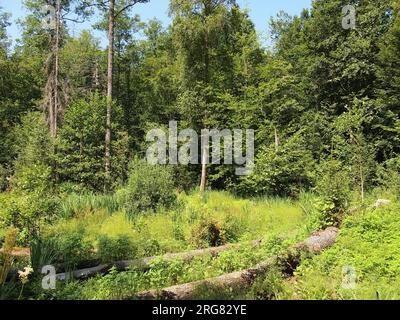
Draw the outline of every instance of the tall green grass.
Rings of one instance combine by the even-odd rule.
[[[271,198],[243,199],[234,196],[226,192],[208,192],[204,198],[197,193],[188,195],[180,194],[178,201],[179,205],[171,210],[161,210],[156,213],[141,214],[130,218],[125,214],[121,204],[116,196],[100,196],[91,194],[83,195],[74,194],[69,196],[63,205],[65,219],[52,226],[47,226],[44,233],[50,236],[58,235],[61,237],[77,231],[84,232],[86,239],[96,247],[99,238],[103,235],[115,238],[121,235],[127,236],[139,248],[144,248],[138,251],[139,256],[154,252],[160,253],[184,251],[197,248],[196,244],[192,241],[198,227],[203,221],[214,221],[221,230],[221,235],[226,242],[242,242],[265,238],[272,234],[291,235],[298,234],[301,230],[304,219],[304,212],[299,202],[286,199]]]
[[[114,194],[102,194],[86,193],[82,194],[72,193],[67,196],[62,202],[62,216],[64,219],[68,219],[85,212],[90,211],[94,211],[100,209],[106,210],[110,214],[116,212],[122,208],[122,204],[118,196]]]

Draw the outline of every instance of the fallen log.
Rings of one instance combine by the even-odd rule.
[[[14,257],[22,257],[29,258],[30,256],[30,249],[28,248],[17,248],[17,247],[13,249],[10,254]],[[4,252],[4,249],[2,248],[0,248],[0,252]]]
[[[178,259],[188,262],[198,257],[208,256],[215,257],[224,252],[238,248],[241,244],[231,244],[233,245],[228,245],[203,249],[195,250],[189,252],[177,253],[169,253],[162,256],[154,256],[141,259],[121,261],[93,266],[95,267],[85,268],[69,272],[57,273],[56,278],[60,281],[64,281],[72,277],[75,279],[82,280],[101,274],[105,274],[113,267],[114,267],[121,272],[131,268],[138,270],[145,271],[149,269],[152,262],[160,258],[166,261],[172,261]],[[261,246],[262,240],[257,240],[250,243],[256,247]]]
[[[152,300],[156,299],[169,300],[191,300],[196,289],[202,285],[213,285],[234,288],[246,288],[251,286],[257,277],[264,274],[273,267],[284,265],[286,263],[291,264],[291,268],[296,268],[300,261],[300,257],[304,254],[317,254],[334,244],[339,230],[336,228],[330,227],[323,231],[316,233],[301,243],[296,245],[286,253],[286,257],[284,259],[277,257],[272,257],[249,269],[224,275],[217,277],[180,285],[174,286],[160,290],[152,290],[139,293],[135,295],[136,298],[144,300]]]

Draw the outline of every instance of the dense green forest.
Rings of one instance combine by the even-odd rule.
[[[315,232],[331,227],[340,230],[335,244],[318,256],[306,256],[289,272],[277,264],[243,291],[210,284],[195,289],[193,297],[200,299],[400,299],[400,215],[400,2],[391,0],[314,0],[311,7],[294,16],[281,12],[269,22],[272,46],[265,46],[247,12],[233,0],[171,0],[169,11],[172,23],[167,26],[157,20],[143,21],[135,12],[135,4],[146,5],[147,0],[25,0],[24,4],[30,14],[20,21],[22,36],[14,47],[6,36],[11,16],[0,7],[0,248],[0,299],[136,299],[139,292],[211,278],[247,269],[271,256],[286,257],[292,246]],[[179,129],[191,128],[197,132],[204,128],[255,130],[254,171],[241,177],[235,173],[236,166],[227,164],[151,165],[145,160],[149,144],[145,136],[152,129],[168,129],[170,121],[177,121]],[[94,29],[103,31],[108,40],[107,49],[87,30],[74,37],[68,27],[70,21],[83,21],[96,19]],[[164,254],[235,245],[217,256],[208,254],[190,259],[165,259]],[[66,277],[50,290],[43,285],[42,267],[48,265]],[[110,268],[82,280],[73,279],[73,270],[96,266],[102,263]],[[141,259],[155,256],[145,272],[137,264],[122,268],[112,262]],[[353,5],[356,11],[354,28],[344,28],[342,7]],[[343,271],[347,268],[357,274],[355,287],[343,286]],[[56,10],[49,20],[45,4]],[[256,240],[263,240],[255,249],[252,242]]]

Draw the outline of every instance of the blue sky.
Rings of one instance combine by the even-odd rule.
[[[299,14],[303,8],[310,8],[312,0],[238,0],[240,5],[249,9],[251,18],[255,24],[258,31],[264,39],[267,37],[268,26],[268,22],[271,16],[275,16],[281,9],[291,14]],[[147,21],[147,20],[155,17],[160,20],[166,25],[170,22],[168,15],[168,8],[169,0],[150,0],[150,3],[144,4],[139,4],[134,8],[134,12],[140,15],[143,21]],[[15,40],[19,37],[20,31],[18,26],[15,21],[27,14],[23,7],[22,0],[0,0],[0,6],[3,10],[12,14],[12,25],[8,29],[8,33],[12,40]],[[96,18],[95,18],[83,24],[74,24],[70,25],[70,32],[76,35],[83,29],[88,29]],[[102,33],[96,32],[96,35],[103,40],[106,37]]]

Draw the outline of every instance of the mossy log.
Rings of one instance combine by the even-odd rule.
[[[136,298],[145,300],[156,299],[181,300],[189,300],[193,298],[193,294],[198,287],[204,285],[222,286],[232,288],[246,288],[251,286],[257,277],[263,275],[270,269],[274,267],[281,266],[290,265],[293,271],[300,262],[302,255],[307,254],[318,254],[335,243],[338,232],[337,228],[330,227],[325,230],[316,233],[301,243],[296,245],[280,257],[273,257],[266,260],[249,269],[224,275],[217,277],[185,284],[178,285],[160,290],[152,290],[143,292],[136,294]]]

